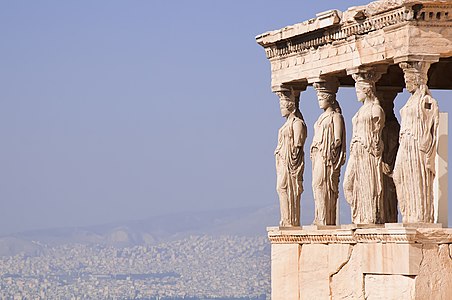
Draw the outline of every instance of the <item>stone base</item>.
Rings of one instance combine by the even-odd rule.
[[[406,224],[388,224],[374,228],[355,226],[321,227],[321,229],[314,226],[290,228],[268,227],[269,238],[272,244],[272,300],[313,299],[398,299],[451,299],[452,291],[452,229],[419,224],[412,225]]]

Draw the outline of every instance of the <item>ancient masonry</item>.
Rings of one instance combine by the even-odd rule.
[[[381,0],[342,12],[335,10],[319,13],[314,19],[259,35],[256,42],[264,48],[271,65],[272,90],[280,99],[281,115],[287,119],[279,132],[275,153],[277,177],[277,189],[281,210],[281,221],[278,227],[267,228],[272,247],[272,299],[452,299],[452,229],[448,228],[447,149],[447,114],[439,112],[438,102],[431,96],[430,89],[452,89],[452,0]],[[310,84],[315,88],[321,113],[313,128],[313,141],[306,156],[312,160],[312,184],[315,201],[315,218],[313,226],[300,226],[300,198],[303,191],[303,177],[305,157],[304,146],[308,127],[299,108],[300,95]],[[364,103],[353,118],[352,139],[346,142],[344,120],[336,94],[339,88],[354,85],[358,100]],[[350,205],[353,225],[337,225],[337,200],[340,187]],[[412,94],[400,112],[401,120],[395,118],[393,101],[404,88]],[[342,175],[346,152],[349,157]],[[399,212],[403,223],[396,223]]]

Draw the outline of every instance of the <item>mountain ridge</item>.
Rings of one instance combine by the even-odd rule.
[[[121,247],[139,245],[151,245],[162,242],[184,238],[191,235],[196,236],[202,235],[219,236],[229,235],[234,236],[266,236],[266,226],[278,224],[279,208],[275,205],[270,206],[234,208],[182,213],[167,214],[138,220],[113,222],[97,225],[77,227],[66,227],[32,230],[6,235],[0,237],[0,255],[4,256],[17,254],[22,252],[28,255],[36,255],[40,253],[40,248],[44,245],[51,245],[78,243],[83,244],[97,244]]]

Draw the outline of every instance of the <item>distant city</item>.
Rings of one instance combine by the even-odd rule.
[[[75,239],[81,233],[71,234],[67,232],[58,239],[49,237],[52,233],[43,232],[0,238],[0,299],[171,299],[260,300],[270,299],[270,245],[262,228],[262,233],[241,235],[230,228],[240,228],[244,219],[252,228],[251,223],[265,221],[260,218],[271,210],[262,210],[255,212],[249,210],[235,216],[232,211],[215,218],[209,234],[202,234],[195,227],[189,232],[181,231],[159,236],[154,233],[148,223],[148,233],[122,229],[105,229],[109,234],[96,233],[97,237],[106,235],[104,242]],[[153,235],[153,242],[130,241],[130,236]],[[117,238],[112,244],[111,235]],[[207,228],[205,223],[198,226]],[[190,222],[190,217],[184,221]]]
[[[193,236],[188,238],[151,246],[140,246],[117,248],[112,246],[69,244],[52,247],[44,246],[41,254],[34,256],[21,254],[0,258],[0,299],[7,299],[188,299],[252,299],[268,299],[270,283],[269,273],[270,269],[269,246],[265,237],[223,237]]]

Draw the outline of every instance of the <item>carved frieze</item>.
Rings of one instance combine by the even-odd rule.
[[[265,48],[267,58],[271,59],[276,57],[280,58],[294,54],[299,54],[313,48],[315,49],[321,46],[346,39],[349,37],[356,35],[362,35],[393,25],[406,21],[408,14],[404,8],[399,9],[365,21],[360,23],[346,24],[334,29],[327,29],[320,33],[303,36],[294,37],[285,41],[281,41],[267,46],[263,45]]]
[[[363,228],[343,229],[327,230],[303,230],[289,231],[274,229],[269,230],[268,236],[272,244],[333,244],[380,243],[394,243],[398,244],[415,243],[428,243],[433,244],[438,243],[452,243],[452,229],[434,228],[422,227],[422,224],[417,224],[418,227],[402,228],[404,227],[386,228]]]

